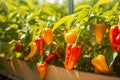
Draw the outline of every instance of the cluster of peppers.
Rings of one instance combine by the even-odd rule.
[[[120,51],[120,26],[116,25],[112,25],[114,26],[111,26],[109,31],[108,36],[110,43],[110,45],[113,51],[119,53]],[[97,57],[93,58],[91,61],[91,62],[95,68],[94,69],[95,72],[97,73],[110,74],[111,71],[112,73],[112,71],[108,66],[106,62],[105,56],[101,54],[98,54]],[[102,43],[103,37],[104,39],[104,34],[106,29],[106,25],[104,24],[97,24],[93,26],[94,31],[95,35],[96,42],[101,45]]]
[[[76,31],[75,30],[71,30],[65,34],[65,40],[67,44],[66,49],[65,56],[65,60],[64,65],[66,69],[71,70],[72,70],[78,61],[81,55],[82,51],[82,46],[78,45],[75,44],[78,42],[76,42],[78,39],[79,35],[78,33],[78,37]]]
[[[71,70],[73,69],[80,57],[82,52],[82,46],[78,45],[75,44],[78,42],[76,42],[78,39],[79,35],[78,33],[78,37],[76,31],[72,30],[68,32],[65,35],[65,40],[67,44],[66,46],[65,59],[64,65],[66,69]],[[45,44],[50,45],[52,43],[53,39],[53,34],[52,29],[48,28],[44,28],[42,31],[42,37],[38,37],[38,35],[35,39],[35,42],[32,42],[29,44],[30,48],[30,53],[23,59],[27,61],[28,60],[34,56],[38,49],[39,56],[40,55],[43,59],[44,53],[44,46]],[[120,27],[117,25],[115,25],[111,27],[109,33],[109,38],[110,44],[113,50],[114,51],[116,52],[120,52]],[[91,60],[92,65],[95,67],[94,69],[96,73],[102,73],[107,74],[111,71],[110,70],[106,62],[105,57],[104,55],[100,54],[99,53],[96,57]],[[42,61],[43,62],[38,62],[36,65],[37,68],[40,73],[41,79],[45,79],[46,74],[47,72],[48,64],[56,57],[56,53],[53,51],[51,51],[46,57],[44,62]],[[106,28],[106,25],[104,24],[95,24],[93,27],[93,29],[95,37],[97,44],[101,45],[102,44],[102,40],[103,40]],[[23,44],[21,40],[19,40],[17,41],[15,46],[16,52],[20,52],[22,49],[22,44]]]
[[[108,74],[110,71],[106,62],[105,56],[101,54],[98,54],[98,55],[94,57],[91,61],[91,62],[94,67],[94,71],[95,73],[99,73]],[[104,24],[94,24],[93,26],[93,30],[95,37],[95,41],[96,39],[97,44],[101,45],[102,44],[102,40],[103,40],[106,29],[106,25]]]
[[[29,48],[30,46],[30,51],[26,57],[24,57],[24,60],[27,61],[30,59],[38,52],[41,58],[41,61],[36,64],[36,67],[40,74],[40,78],[43,80],[45,79],[47,71],[48,65],[56,56],[56,53],[53,51],[52,51],[46,56],[45,61],[43,61],[44,53],[44,48],[45,44],[50,45],[52,43],[53,39],[53,33],[51,28],[43,28],[42,33],[42,37],[37,36],[35,37],[35,41],[31,42],[30,41]],[[19,39],[16,43],[15,48],[16,52],[20,52],[21,51],[23,46],[23,42],[20,40]]]
[[[109,34],[108,35],[111,47],[114,52],[120,52],[120,26],[116,25],[114,25],[110,27]],[[106,29],[106,25],[104,24],[96,24],[93,26],[93,30],[95,34],[95,38],[97,43],[100,44],[102,44],[102,40],[103,40]]]
[[[75,35],[74,31],[70,31],[69,33],[66,33],[65,38],[67,45],[66,49],[65,62],[64,61],[65,68],[69,69],[70,70],[72,69],[80,57],[82,51],[82,47],[80,46],[78,46],[74,45],[76,37],[76,33]],[[98,73],[108,74],[112,71],[111,70],[108,66],[106,62],[105,56],[101,54],[98,54],[96,57],[91,60],[92,65],[95,67],[94,70],[97,74]],[[113,51],[118,52],[120,52],[120,27],[117,25],[115,25],[111,27],[109,33],[109,38],[110,44],[113,50]],[[96,39],[97,44],[101,45],[103,40],[106,29],[106,25],[104,24],[96,24],[93,26],[93,30],[95,37],[95,41]],[[75,38],[71,38],[71,36],[73,37]]]
[[[56,53],[50,53],[49,56],[48,55],[43,63],[43,60],[42,60],[44,56],[44,46],[45,44],[50,45],[52,43],[53,39],[53,33],[51,28],[43,28],[42,33],[43,36],[40,38],[41,37],[37,37],[36,36],[35,41],[37,47],[38,53],[39,53],[41,57],[41,61],[36,64],[37,70],[39,71],[41,79],[44,80],[46,76],[47,72],[48,65],[50,62],[55,56],[54,54]]]

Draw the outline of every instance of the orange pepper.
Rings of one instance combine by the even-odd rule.
[[[106,62],[105,57],[104,55],[99,54],[99,55],[91,60],[91,62],[97,71],[98,72],[106,74],[108,74],[110,71],[108,67]]]
[[[45,40],[46,44],[50,45],[52,43],[53,39],[53,33],[51,28],[43,28],[42,32],[44,40]]]
[[[106,25],[104,24],[95,24],[93,25],[93,29],[95,36],[96,41],[98,44],[102,44],[102,40],[103,40],[106,28]]]
[[[37,63],[36,65],[38,72],[39,70],[41,80],[44,80],[46,76],[47,72],[48,64],[45,62],[41,63]]]
[[[29,54],[23,59],[26,61],[33,57],[36,53],[37,49],[37,47],[35,42],[31,42],[29,45],[30,46],[30,50]]]

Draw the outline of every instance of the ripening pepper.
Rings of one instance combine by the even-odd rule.
[[[77,36],[77,32],[74,30],[69,30],[71,31],[66,32],[64,37],[67,44],[68,43],[75,43]]]
[[[20,52],[22,50],[23,44],[22,40],[18,40],[15,45],[15,50],[16,52]]]
[[[94,58],[91,60],[92,65],[94,66],[97,71],[98,72],[106,74],[108,74],[110,71],[107,65],[105,58],[105,56],[101,54],[98,54],[100,55],[96,55],[98,56]]]
[[[45,62],[49,64],[56,56],[56,53],[53,51],[51,52],[46,56],[45,61]]]
[[[42,38],[36,37],[35,40],[35,44],[36,42],[37,49],[40,55],[40,56],[44,56],[44,47],[45,43],[44,38]]]
[[[31,42],[29,45],[30,46],[30,50],[29,54],[23,59],[26,61],[33,57],[36,53],[37,49],[37,47],[35,42]]]
[[[69,45],[68,43],[66,49],[65,60],[64,65],[66,69],[71,70],[72,70],[74,66],[77,62],[79,59],[82,52],[82,46],[77,46],[73,44],[69,43]]]
[[[113,50],[113,51],[118,52],[120,52],[120,26],[116,25],[114,25],[110,28],[109,35],[109,39],[111,47]]]
[[[98,44],[102,44],[102,40],[103,40],[106,28],[106,25],[104,24],[95,24],[93,25],[93,29],[95,36],[96,41]]]
[[[53,39],[53,33],[51,28],[43,28],[42,32],[43,36],[44,39],[47,45],[50,45],[52,43]]]
[[[41,80],[44,80],[46,76],[48,67],[48,64],[46,62],[40,63],[40,62],[36,64],[36,67],[40,74],[40,76]]]

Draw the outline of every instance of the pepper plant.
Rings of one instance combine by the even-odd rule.
[[[53,65],[62,67],[71,70],[76,69],[74,70],[98,73],[107,75],[120,76],[120,65],[119,42],[119,36],[120,12],[119,5],[120,7],[120,3],[119,1],[113,6],[109,8],[104,8],[104,6],[108,4],[113,4],[108,0],[100,0],[93,5],[85,4],[76,6],[74,10],[74,13],[70,15],[65,15],[68,14],[61,9],[65,6],[59,6],[52,4],[48,3],[40,4],[42,5],[32,3],[31,0],[27,1],[23,1],[23,3],[22,4],[18,2],[15,3],[11,1],[7,2],[8,1],[6,0],[6,2],[0,1],[1,6],[0,11],[0,37],[0,53],[4,53],[7,60],[16,59],[24,60],[32,70],[35,70],[37,65],[37,69],[40,73],[41,79],[45,78],[46,73],[48,65]],[[22,45],[18,43],[16,48],[16,44],[18,40],[22,40]],[[113,27],[112,28],[113,25],[118,25]],[[102,66],[101,63],[105,63]]]

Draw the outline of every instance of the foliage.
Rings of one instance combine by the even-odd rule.
[[[120,20],[119,18],[120,14],[120,10],[119,5],[120,7],[120,3],[118,0],[115,5],[108,0],[100,0],[93,5],[85,4],[76,6],[74,10],[74,14],[68,15],[67,14],[67,8],[63,5],[59,5],[48,3],[42,3],[40,6],[37,1],[33,3],[32,0],[18,0],[20,1],[14,0],[16,1],[8,0],[1,0],[0,3],[0,49],[0,53],[5,53],[6,60],[10,60],[12,56],[12,58],[18,58],[24,61],[24,57],[28,55],[30,51],[29,44],[31,42],[35,40],[35,36],[42,36],[41,32],[43,28],[48,27],[52,29],[54,34],[54,39],[51,45],[45,45],[44,49],[45,53],[44,58],[47,56],[50,51],[55,51],[58,56],[58,58],[52,61],[50,64],[62,67],[64,67],[65,54],[66,44],[64,37],[64,34],[68,31],[73,29],[76,30],[77,34],[80,33],[80,35],[78,35],[78,38],[77,45],[82,45],[83,49],[83,51],[81,57],[74,68],[74,69],[79,70],[90,72],[93,72],[93,66],[91,63],[91,59],[95,57],[96,55],[100,54],[104,54],[106,58],[107,64],[110,68],[111,66],[115,69],[119,66],[120,68],[120,54],[115,52],[111,49],[108,37],[110,27],[115,24],[120,24]],[[102,44],[100,45],[96,42],[93,31],[93,25],[96,24],[100,24],[98,23],[103,23],[107,25],[107,27]],[[34,70],[37,62],[41,60],[41,56],[36,55],[28,61],[26,61],[28,65],[29,66]],[[18,40],[22,40],[24,44],[23,47],[22,51],[18,55],[16,52],[14,48],[15,48],[15,42]],[[120,72],[119,68],[118,69],[118,70],[114,70],[114,76],[120,76]],[[62,58],[58,53],[58,51],[62,51]],[[105,4],[106,5],[110,5],[108,8],[104,9]]]

